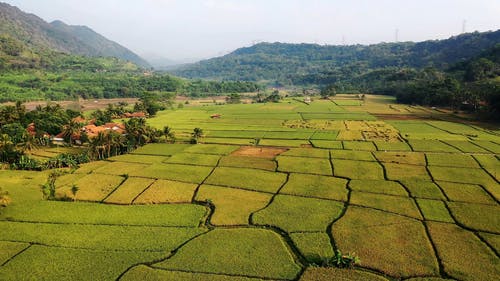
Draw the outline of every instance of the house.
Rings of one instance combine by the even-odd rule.
[[[128,113],[124,113],[123,117],[126,118],[145,118],[147,117],[146,113],[142,112],[136,112],[130,113],[126,112]]]
[[[304,96],[304,102],[308,104],[312,103],[311,102],[311,100],[310,96],[306,96],[305,98]]]
[[[210,117],[210,118],[215,119],[220,119],[222,115],[220,114],[212,114]]]
[[[95,137],[101,132],[105,133],[113,131],[120,134],[124,134],[126,132],[125,127],[123,124],[115,123],[107,123],[101,126],[96,126],[95,124],[91,124],[87,125],[82,128],[82,132],[85,132],[89,138]]]

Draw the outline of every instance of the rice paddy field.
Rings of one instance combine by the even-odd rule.
[[[498,280],[500,276],[500,131],[468,123],[433,109],[395,104],[391,98],[367,95],[366,101],[342,96],[331,100],[316,100],[309,104],[292,99],[268,104],[210,105],[189,106],[178,110],[160,112],[157,117],[148,120],[149,124],[161,128],[167,125],[173,128],[180,142],[187,140],[194,127],[202,128],[205,134],[199,144],[149,144],[129,154],[83,165],[75,171],[67,171],[56,180],[57,196],[67,201],[43,201],[40,188],[50,172],[0,171],[0,187],[10,193],[12,204],[0,210],[0,280],[214,280],[221,281],[296,280],[307,281],[338,280]],[[325,266],[325,261],[332,258],[337,250],[360,257],[360,263],[350,270]],[[217,120],[209,117],[216,113],[222,115]],[[79,188],[75,194],[71,190],[75,184]]]

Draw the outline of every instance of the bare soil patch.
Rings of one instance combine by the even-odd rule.
[[[243,146],[242,146],[242,147],[235,151],[230,155],[235,156],[245,156],[263,158],[268,158],[272,159],[289,149],[284,148],[268,147]]]

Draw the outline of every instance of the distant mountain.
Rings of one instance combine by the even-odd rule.
[[[441,70],[474,57],[500,43],[500,30],[492,32],[474,33],[464,34],[447,39],[421,42],[383,43],[371,45],[327,46],[311,44],[261,43],[250,47],[238,49],[227,55],[220,57],[202,61],[175,69],[170,73],[189,78],[197,78],[227,80],[260,81],[275,85],[289,85],[330,84],[369,72],[375,69],[394,68],[417,68],[434,67]]]
[[[72,26],[59,21],[48,23],[35,15],[26,13],[15,7],[5,3],[0,3],[0,35],[8,36],[25,44],[30,48],[37,50],[53,50],[65,53],[93,57],[114,57],[132,62],[144,67],[149,67],[149,64],[143,59],[131,51],[115,42],[107,39],[86,26]]]

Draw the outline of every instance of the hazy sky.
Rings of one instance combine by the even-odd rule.
[[[154,54],[173,59],[200,58],[221,55],[243,46],[248,46],[257,41],[279,42],[306,42],[324,44],[360,43],[365,44],[394,41],[397,28],[400,41],[418,41],[445,38],[461,33],[464,19],[466,22],[466,31],[483,31],[500,29],[500,0],[495,0],[0,0],[19,7],[23,10],[37,15],[48,21],[59,19],[69,24],[78,25],[86,25],[110,39],[115,41],[142,55]]]

